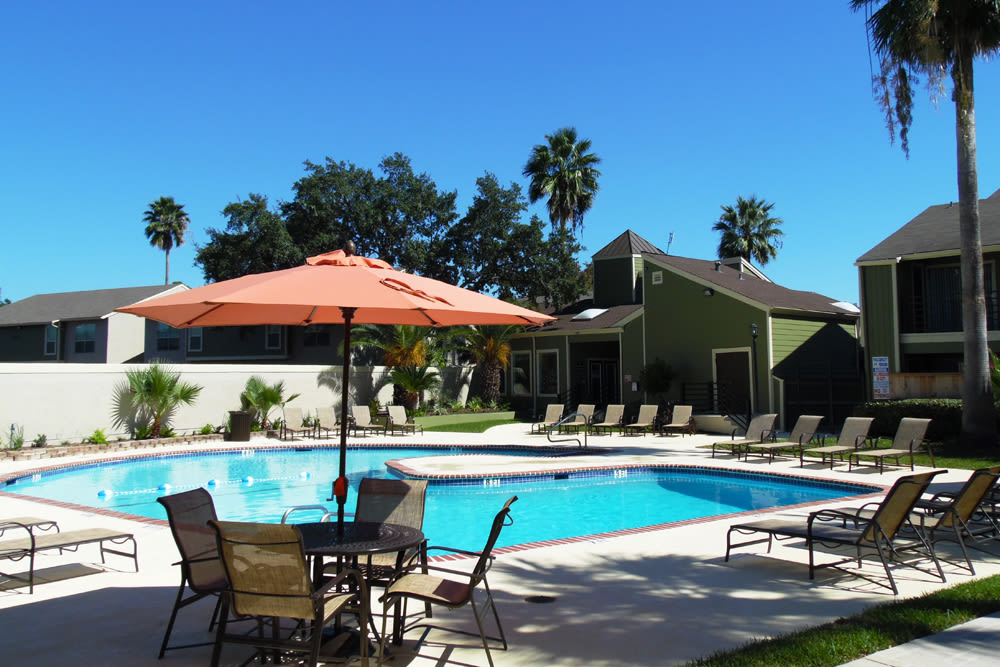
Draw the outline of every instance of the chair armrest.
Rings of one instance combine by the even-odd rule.
[[[871,520],[860,517],[857,513],[847,512],[841,510],[829,509],[824,509],[809,514],[808,521],[808,528],[811,532],[814,520],[826,521],[837,520],[843,520],[845,527],[848,521],[853,521],[856,527],[860,523],[869,523]],[[859,508],[858,513],[862,510]]]
[[[337,588],[348,579],[353,579],[359,590],[365,592],[365,586],[364,578],[359,570],[351,568],[341,570],[337,575],[329,579],[326,579],[323,584],[312,592],[311,595],[314,599],[320,599],[328,597],[331,590]]]

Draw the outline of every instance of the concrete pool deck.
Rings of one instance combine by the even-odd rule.
[[[815,581],[808,580],[806,550],[795,546],[776,546],[769,556],[761,546],[738,550],[729,563],[723,562],[728,525],[768,513],[756,512],[610,536],[601,535],[526,548],[504,549],[488,575],[511,649],[492,652],[497,665],[675,665],[750,641],[828,622],[894,597],[866,580],[832,571],[820,572]],[[83,546],[77,553],[39,555],[35,569],[51,582],[37,584],[33,596],[20,587],[0,586],[0,653],[5,664],[199,665],[209,662],[211,646],[169,652],[161,662],[155,659],[179,581],[176,547],[165,523],[133,520],[0,494],[0,516],[31,515],[54,518],[64,530],[96,526],[130,530],[139,544],[139,574],[131,572],[131,561],[111,555],[103,568],[95,545]],[[830,469],[813,462],[800,469],[797,461],[712,459],[702,445],[725,438],[718,436],[611,436],[590,437],[590,446],[618,448],[618,454],[521,459],[504,456],[472,454],[406,463],[430,475],[472,471],[494,474],[652,464],[696,465],[887,485],[907,471],[878,472],[869,467],[848,474],[845,465]],[[476,631],[470,608],[436,612],[429,631],[411,630],[403,650],[390,665],[486,665],[486,659],[477,637],[445,632],[440,627]],[[529,435],[527,424],[497,427],[481,435],[428,432],[421,436],[350,438],[351,442],[427,444],[496,444],[549,445],[544,436]],[[211,640],[207,627],[211,603],[200,602],[179,612],[172,644]],[[894,573],[904,598],[972,579],[946,563],[947,584],[919,571],[896,568]],[[977,578],[1000,572],[1000,558],[974,553]],[[1,462],[0,476],[40,467],[39,461]],[[240,664],[250,650],[228,646],[223,653],[223,664]],[[212,443],[148,450],[152,454],[220,447]],[[947,471],[938,481],[964,481],[970,471]],[[906,665],[935,652],[918,647],[906,657]],[[1000,638],[993,634],[982,655],[996,655]],[[879,564],[866,561],[865,571],[884,580]],[[556,598],[549,604],[532,604],[525,599],[538,595]],[[43,462],[60,466],[97,456]],[[4,562],[4,571],[19,571],[19,563]]]

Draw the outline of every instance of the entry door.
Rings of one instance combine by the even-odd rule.
[[[590,401],[598,405],[619,402],[618,369],[618,361],[608,360],[590,360],[588,368],[588,385]]]
[[[751,397],[750,366],[750,356],[748,351],[737,351],[733,352],[720,352],[715,354],[716,381],[718,389],[718,402],[717,409],[722,414],[742,414],[746,412]]]

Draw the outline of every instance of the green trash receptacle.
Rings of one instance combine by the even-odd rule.
[[[251,429],[251,416],[250,411],[230,411],[230,434],[229,441],[249,441]]]

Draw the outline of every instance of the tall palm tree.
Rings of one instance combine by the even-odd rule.
[[[578,140],[576,128],[565,127],[546,137],[547,143],[534,146],[522,173],[530,179],[528,193],[531,204],[547,196],[550,222],[564,230],[569,222],[571,231],[582,229],[584,214],[591,208],[595,196],[599,189],[597,180],[601,173],[596,167],[602,160],[590,151],[591,141],[587,139]]]
[[[482,325],[474,327],[460,327],[453,333],[465,342],[457,347],[469,353],[482,369],[483,375],[483,401],[488,404],[496,402],[499,398],[501,390],[501,371],[509,365],[511,354],[510,337],[524,329],[519,325]]]
[[[955,102],[962,293],[964,366],[962,394],[963,404],[962,439],[970,443],[996,445],[996,426],[989,369],[982,246],[980,230],[973,64],[976,57],[987,57],[1000,53],[1000,0],[851,0],[852,9],[866,13],[870,42],[880,60],[880,73],[875,79],[876,98],[884,111],[893,141],[897,126],[903,150],[908,155],[908,130],[912,121],[913,86],[922,74],[931,84],[940,83],[946,73],[950,74],[953,86],[952,98]]]
[[[188,215],[181,204],[177,204],[172,197],[162,197],[150,203],[149,208],[145,211],[143,220],[146,224],[145,234],[151,245],[165,251],[165,284],[169,284],[169,256],[171,248],[184,244],[184,235],[190,221]]]
[[[713,230],[722,232],[717,254],[720,259],[738,256],[764,265],[776,257],[777,251],[782,245],[781,239],[783,232],[778,228],[783,220],[769,215],[774,205],[752,195],[748,200],[738,196],[736,207],[725,205],[721,207],[723,212],[719,219],[713,226]]]

